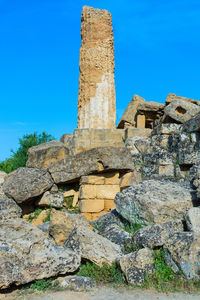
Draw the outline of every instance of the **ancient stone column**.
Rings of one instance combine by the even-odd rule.
[[[80,70],[79,85],[78,108],[78,128],[111,129],[115,128],[116,114],[115,83],[114,80],[114,69],[115,65],[114,60],[114,55],[112,19],[111,15],[107,10],[99,9],[95,9],[84,5],[82,12],[81,19],[81,38],[80,59],[79,66]]]

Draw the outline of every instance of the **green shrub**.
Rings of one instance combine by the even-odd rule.
[[[24,288],[26,291],[27,289],[33,292],[36,291],[42,291],[44,292],[50,289],[54,289],[58,287],[59,283],[58,279],[53,282],[52,283],[52,279],[42,279],[40,280],[36,280],[35,282],[27,284]]]
[[[129,233],[134,234],[135,232],[143,227],[141,223],[137,222],[139,223],[133,223],[123,226],[123,229]]]
[[[113,263],[110,267],[107,263],[103,263],[103,265],[104,266],[100,267],[94,263],[86,262],[86,263],[81,265],[79,270],[77,274],[75,275],[82,276],[87,276],[91,278],[97,282],[108,283],[118,283],[116,284],[124,283],[124,278],[122,273],[120,269],[116,263]]]
[[[35,219],[37,219],[37,218],[40,214],[42,211],[42,210],[43,209],[39,208],[35,210],[33,214],[34,215],[29,215],[28,220],[30,222],[31,222]]]
[[[55,138],[51,135],[44,132],[40,133],[42,134],[38,134],[35,132],[32,134],[24,135],[20,140],[19,138],[19,143],[20,145],[17,151],[15,153],[12,149],[11,152],[12,153],[11,157],[0,163],[0,170],[9,173],[20,167],[25,167],[28,157],[27,153],[29,148],[30,148],[37,145],[48,142],[54,139]]]

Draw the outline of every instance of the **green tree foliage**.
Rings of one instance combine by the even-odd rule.
[[[12,153],[11,157],[0,163],[0,170],[9,173],[20,167],[25,167],[28,157],[27,153],[29,148],[30,148],[37,145],[48,142],[54,139],[56,139],[51,135],[44,132],[43,131],[40,135],[36,132],[32,133],[34,134],[28,134],[19,139],[19,143],[20,145],[17,151],[15,153],[12,149],[11,152]]]

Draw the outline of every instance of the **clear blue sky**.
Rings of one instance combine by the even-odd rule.
[[[47,131],[59,139],[63,133],[72,133],[77,123],[77,107],[79,71],[80,23],[81,10],[83,5],[89,5],[94,7],[107,9],[112,12],[115,44],[117,116],[118,121],[134,94],[138,94],[149,101],[164,102],[168,93],[172,92],[184,96],[200,100],[200,58],[200,0],[82,0],[0,0],[0,107],[1,111],[0,122],[0,161],[10,156],[10,148],[16,150],[18,146],[18,138],[28,133]]]

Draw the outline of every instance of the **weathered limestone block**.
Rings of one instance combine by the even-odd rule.
[[[18,203],[22,203],[40,195],[51,188],[53,184],[53,181],[49,173],[45,170],[41,170],[33,168],[18,168],[18,169],[10,173],[6,178],[3,184],[3,189],[5,193],[7,196],[12,198]]]
[[[120,191],[120,189],[118,185],[82,185],[80,189],[80,199],[96,199],[94,198],[101,199],[109,199],[113,200],[114,199],[116,194]]]
[[[55,241],[57,245],[63,245],[65,240],[67,239],[73,230],[75,228],[79,226],[84,226],[88,227],[89,225],[88,221],[86,219],[83,215],[79,214],[75,214],[67,212],[62,211],[58,211],[54,210],[56,211],[52,211],[50,218],[50,225],[49,232]]]
[[[179,96],[175,94],[171,93],[169,93],[165,101],[166,103],[167,104],[168,104],[176,100],[181,100],[191,103],[198,105],[200,105],[200,101],[192,99],[185,97]]]
[[[104,210],[104,199],[83,199],[85,200],[80,200],[80,209],[81,213],[96,213],[100,212]]]
[[[183,125],[181,124],[171,123],[167,123],[165,124],[160,124],[154,128],[153,133],[152,131],[152,135],[165,135],[178,134],[182,131],[183,127]]]
[[[13,199],[7,198],[6,196],[1,198],[0,199],[0,221],[8,219],[10,219],[15,218],[13,219],[19,218],[21,217],[22,211],[20,207],[19,207]]]
[[[2,184],[3,183],[5,178],[7,175],[8,174],[2,171],[0,171],[0,184]]]
[[[193,206],[192,200],[192,196],[189,189],[187,189],[176,183],[163,180],[146,180],[128,188],[117,194],[115,198],[116,210],[120,214],[131,223],[141,223],[145,225],[149,225],[171,221],[175,219],[183,220],[186,211]]]
[[[74,156],[69,157],[65,159],[54,162],[49,166],[49,171],[53,178],[55,183],[66,183],[72,181],[78,181],[81,177],[86,175],[108,171],[119,170],[129,171],[135,168],[130,152],[124,147],[114,148],[116,147],[99,147],[91,150],[82,152]]]
[[[200,207],[193,207],[189,209],[186,214],[186,223],[189,230],[196,233],[200,234]]]
[[[121,258],[119,262],[121,269],[125,276],[128,283],[140,285],[144,282],[145,278],[148,273],[153,271],[153,267],[154,263],[153,254],[151,250],[147,248],[145,248],[138,251],[125,255]]]
[[[87,228],[88,227],[79,226],[78,228],[74,229],[67,240],[66,239],[65,245],[66,247],[71,248],[77,252],[80,251],[81,257],[95,263],[101,267],[104,261],[110,265],[116,260],[120,258],[122,254],[120,246],[113,243],[112,242],[93,231]]]
[[[69,150],[64,146],[64,144],[58,141],[49,141],[51,142],[44,143],[37,146],[31,147],[28,151],[28,160],[26,164],[27,168],[28,167],[43,169],[47,169],[50,163],[59,160],[63,159],[69,154]]]
[[[200,130],[200,113],[197,114],[197,115],[186,122],[185,122],[183,126],[183,130],[189,132],[199,132]]]
[[[38,206],[41,207],[51,207],[49,206],[56,208],[62,208],[63,206],[64,197],[63,193],[60,192],[56,193],[47,191],[47,192],[44,193],[42,197],[37,203]]]
[[[79,84],[78,111],[78,128],[115,128],[116,112],[115,92],[114,71],[115,66],[114,61],[113,33],[112,24],[112,16],[108,11],[100,9],[95,9],[88,6],[84,6],[82,11],[81,20],[81,37],[82,43],[81,43],[79,67],[80,71]]]
[[[104,209],[105,211],[109,211],[115,208],[116,206],[114,200],[109,199],[105,199],[104,202]]]
[[[129,172],[123,175],[120,179],[120,191],[121,191],[126,188],[134,184],[136,184],[142,181],[141,173],[139,168],[136,167],[134,171],[133,172]]]
[[[169,118],[176,121],[174,122],[183,123],[187,121],[191,118],[195,116],[196,114],[200,112],[200,107],[194,104],[181,100],[174,100],[174,101],[167,106],[166,106],[164,110],[164,114],[163,121],[166,123],[171,123],[169,122],[168,121],[168,117]]]
[[[134,95],[132,99],[128,105],[124,113],[117,126],[117,128],[122,128],[120,129],[131,127],[136,127],[136,120],[137,108],[139,104],[145,102],[145,99],[137,95]]]
[[[0,289],[7,288],[13,284],[18,285],[25,284],[32,281],[40,279],[52,277],[61,274],[71,273],[77,270],[80,264],[80,255],[73,251],[64,247],[55,246],[48,237],[48,235],[41,230],[20,218],[15,219],[11,219],[0,222]]]
[[[105,185],[103,184],[110,185],[118,185],[120,180],[119,177],[119,172],[111,172],[107,173],[103,173],[95,175],[83,176],[81,178],[80,182],[81,186],[83,184],[100,185]]]
[[[87,291],[93,289],[96,285],[95,281],[93,280],[89,277],[79,276],[74,275],[72,276],[67,276],[58,278],[59,282],[59,287],[61,287],[63,289],[67,289],[76,291],[80,292],[81,291]]]

